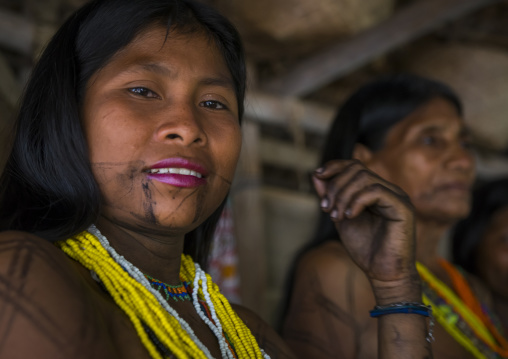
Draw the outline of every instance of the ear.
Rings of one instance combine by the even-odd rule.
[[[356,159],[362,162],[364,165],[369,166],[372,160],[373,154],[373,153],[369,148],[362,144],[358,143],[356,143],[353,152],[353,159]]]

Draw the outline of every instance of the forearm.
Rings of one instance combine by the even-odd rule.
[[[429,334],[429,327],[431,319],[423,315],[410,313],[402,313],[400,314],[390,314],[382,315],[377,318],[378,322],[379,358],[405,358],[413,358],[417,359],[424,358],[432,358],[432,353]],[[374,290],[376,297],[377,306],[389,306],[395,303],[421,303],[422,299],[419,279],[416,274],[410,280],[400,283],[394,283],[382,285],[377,284]]]
[[[424,358],[432,358],[431,344],[426,339],[428,335],[428,326],[426,317],[416,314],[392,314],[383,316],[379,320],[378,326],[379,346],[379,358],[402,358],[413,358],[417,359]]]

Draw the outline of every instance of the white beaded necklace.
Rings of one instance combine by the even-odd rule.
[[[208,358],[213,358],[207,347],[203,345],[187,322],[176,312],[162,296],[159,292],[154,289],[141,271],[134,265],[114,250],[105,236],[97,229],[95,225],[91,225],[88,230],[91,233],[96,236],[104,248],[119,265],[137,281],[141,284],[156,297],[161,306],[170,314],[177,319],[182,327],[196,344]],[[222,333],[222,328],[217,316],[206,285],[206,273],[200,268],[199,264],[195,263],[196,271],[194,282],[194,289],[192,294],[194,307],[202,320],[208,325],[218,340],[221,352],[222,359],[233,359],[234,357],[229,348],[225,338]],[[199,286],[199,279],[202,280],[201,288],[203,292],[212,317],[216,324],[209,320],[200,308],[197,295]],[[92,275],[95,279],[97,276]]]

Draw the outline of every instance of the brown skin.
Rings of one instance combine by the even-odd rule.
[[[389,129],[383,149],[374,153],[361,144],[356,146],[354,156],[368,168],[385,179],[399,186],[409,197],[415,208],[417,248],[416,259],[424,264],[444,282],[450,284],[447,277],[438,264],[438,244],[445,232],[458,220],[468,214],[470,203],[470,190],[475,174],[473,157],[468,144],[468,135],[462,120],[453,106],[444,99],[435,98]],[[324,358],[335,358],[338,353],[349,358],[377,358],[379,323],[367,314],[376,304],[376,296],[372,291],[373,285],[362,265],[346,249],[349,245],[339,225],[339,232],[342,242],[329,241],[307,253],[298,265],[291,306],[284,326],[283,335],[291,345],[296,347],[301,357]],[[432,346],[435,358],[473,358],[438,325],[434,330],[436,341]],[[400,227],[397,232],[404,233]],[[420,297],[414,300],[420,302]]]
[[[494,307],[502,322],[506,333],[508,333],[508,207],[505,207],[495,212],[478,246],[476,262],[476,268],[478,268],[478,276],[487,283],[486,284],[491,290],[493,294]]]
[[[144,272],[169,284],[177,284],[185,234],[197,227],[220,205],[229,189],[240,150],[241,138],[236,97],[229,72],[219,52],[205,36],[172,34],[166,39],[166,28],[155,27],[142,33],[91,78],[86,91],[82,116],[93,172],[103,196],[103,204],[97,226],[117,251]],[[150,358],[127,316],[91,277],[89,271],[43,239],[21,232],[5,232],[0,236],[0,357],[13,358]],[[415,300],[421,296],[414,266],[413,215],[406,196],[393,186],[365,171],[362,184],[350,186],[347,193],[337,193],[345,181],[350,182],[352,171],[363,170],[357,162],[332,163],[314,176],[320,196],[329,200],[324,210],[335,214],[352,207],[348,219],[338,213],[337,220],[345,238],[351,232],[349,250],[368,275],[380,304],[398,300]],[[385,328],[381,337],[380,357],[395,358],[395,353],[412,354],[419,358],[429,357],[429,350],[424,341],[425,321],[419,316],[390,316],[379,321]],[[205,183],[195,187],[180,187],[147,178],[147,170],[157,161],[177,156],[198,163],[206,169]],[[272,358],[294,358],[282,339],[257,316],[244,308],[235,307],[261,345]],[[220,358],[220,350],[213,333],[199,318],[190,302],[170,303],[189,324],[214,357]]]

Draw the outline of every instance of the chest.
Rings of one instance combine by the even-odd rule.
[[[109,346],[113,355],[106,358],[116,357],[124,359],[138,359],[151,358],[147,349],[143,344],[143,340],[140,336],[126,313],[114,303],[114,301],[105,294],[106,296],[97,301],[98,314],[102,319],[105,327],[98,329],[105,334],[101,337],[104,349]],[[178,312],[180,316],[190,327],[197,337],[210,352],[213,357],[218,358],[222,357],[219,345],[216,336],[197,314],[191,302],[171,302],[170,305]]]

